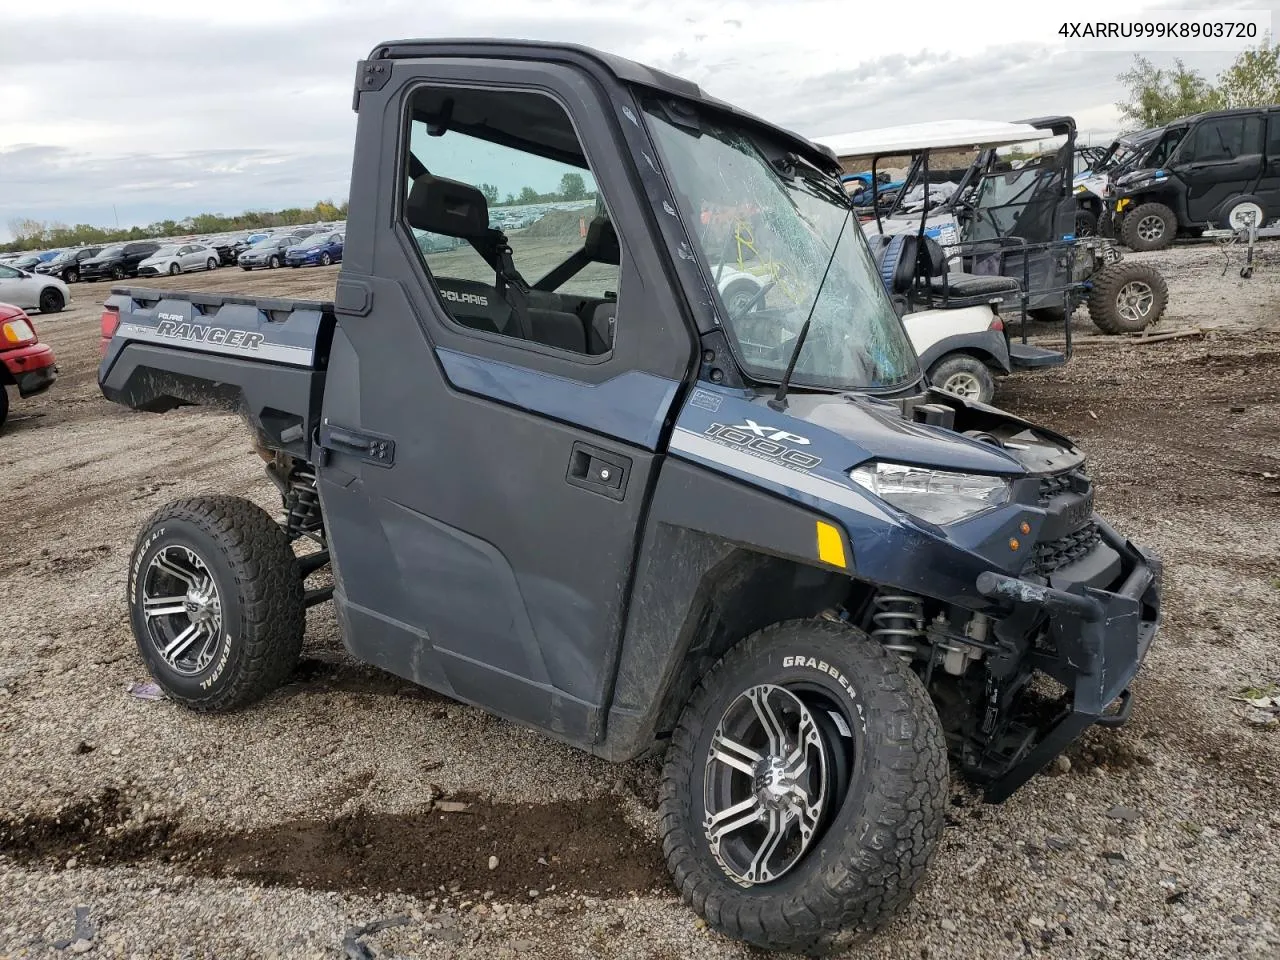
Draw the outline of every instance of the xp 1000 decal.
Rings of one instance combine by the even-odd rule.
[[[721,445],[737,449],[764,460],[770,461],[794,470],[805,472],[818,466],[822,459],[799,448],[810,445],[807,438],[760,424],[747,418],[743,424],[731,425],[713,423],[703,432],[703,436]]]

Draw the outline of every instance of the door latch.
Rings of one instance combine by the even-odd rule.
[[[331,423],[327,419],[322,422],[319,431],[319,445],[324,451],[356,457],[375,466],[390,467],[394,464],[395,450],[395,443],[392,439],[341,427]]]
[[[618,500],[624,499],[632,461],[628,458],[581,442],[574,442],[566,476],[567,483]]]

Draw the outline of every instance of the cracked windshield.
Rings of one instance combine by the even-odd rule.
[[[813,316],[795,367],[792,383],[827,389],[882,389],[903,386],[918,377],[917,361],[901,324],[892,309],[861,233],[840,188],[800,162],[795,172],[781,171],[768,159],[778,151],[757,142],[747,131],[701,122],[697,128],[669,121],[660,106],[650,105],[648,119],[663,155],[671,182],[696,217],[693,230],[721,301],[739,360],[753,378],[776,382],[783,376],[804,323]]]

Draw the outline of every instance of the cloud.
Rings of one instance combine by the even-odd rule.
[[[404,0],[220,0],[215,4],[174,4],[168,0],[130,0],[127,17],[116,8],[79,5],[72,16],[57,4],[19,4],[5,11],[0,60],[0,101],[5,104],[5,143],[15,145],[0,151],[0,240],[7,220],[19,216],[70,221],[145,223],[167,216],[303,203],[345,195],[355,128],[350,102],[356,62],[379,42],[431,30],[435,36],[506,36],[582,43],[621,54],[697,81],[711,94],[809,135],[955,116],[1010,118],[1067,111],[1089,116],[1094,124],[1114,123],[1115,75],[1128,65],[1128,54],[1085,54],[1055,40],[1052,24],[1062,13],[1019,1],[1017,17],[1001,14],[957,20],[947,0],[915,6],[909,22],[837,0],[686,0],[675,17],[667,0],[489,0],[484,4]],[[1187,61],[1212,75],[1231,58],[1219,54]],[[1116,15],[1145,5],[1139,0],[1116,0],[1105,7]]]

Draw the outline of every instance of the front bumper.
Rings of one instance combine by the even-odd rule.
[[[56,380],[58,372],[52,348],[46,344],[37,343],[29,346],[0,352],[0,362],[12,376],[17,385],[20,396],[24,398],[40,393],[48,389]]]
[[[1118,584],[1106,590],[1075,583],[1061,589],[993,572],[981,574],[976,585],[980,594],[1011,609],[1010,621],[1045,614],[1049,616],[1048,647],[1028,653],[1035,667],[1063,685],[1067,692],[1057,715],[1040,723],[1009,764],[987,787],[987,800],[1001,802],[1044,767],[1092,725],[1119,726],[1127,720],[1132,707],[1130,685],[1146,655],[1159,627],[1162,565],[1158,557],[1127,541],[1094,515],[1104,542],[1125,560]]]

